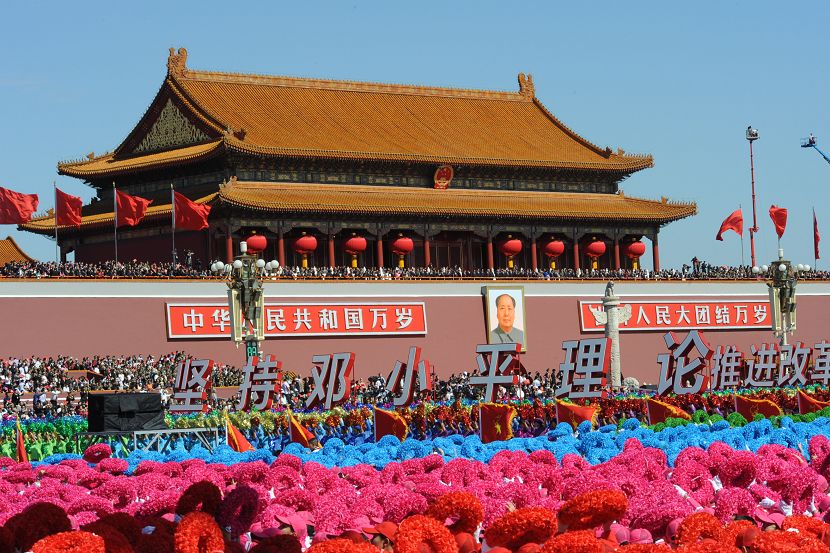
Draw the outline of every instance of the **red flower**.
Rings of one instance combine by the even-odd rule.
[[[395,553],[419,553],[424,550],[433,553],[458,553],[458,547],[454,537],[444,525],[432,518],[421,515],[414,515],[405,519],[400,525],[395,535],[394,546]]]
[[[106,553],[134,553],[133,547],[123,534],[111,526],[100,521],[98,521],[85,525],[82,529],[87,532],[90,532],[104,539],[105,545]]]
[[[628,507],[628,500],[623,492],[616,490],[596,490],[581,494],[566,502],[557,513],[559,523],[569,530],[580,530],[594,528],[603,524],[622,519]]]
[[[679,553],[739,553],[740,550],[735,546],[722,542],[715,541],[710,539],[708,539],[694,543],[690,545],[680,547],[676,551]]]
[[[89,447],[84,451],[83,458],[86,461],[90,463],[96,464],[102,460],[111,457],[112,453],[111,447],[107,444],[103,443],[99,443]]]
[[[603,548],[601,542],[597,539],[592,531],[586,530],[569,532],[559,535],[546,542],[542,548],[541,553],[603,553]]]
[[[823,535],[827,534],[830,528],[827,524],[816,518],[803,515],[793,515],[785,518],[782,524],[782,530],[787,530],[793,527],[803,534],[808,534],[820,539]]]
[[[677,545],[691,545],[703,539],[712,539],[716,541],[722,541],[723,526],[715,516],[706,512],[697,512],[688,516],[683,520],[678,528],[676,539]]]
[[[174,553],[174,540],[173,535],[168,532],[157,529],[151,534],[142,534],[136,542],[135,553]]]
[[[735,520],[722,529],[720,540],[724,543],[741,547],[745,544],[741,543],[738,543],[738,538],[743,536],[746,531],[752,529],[758,529],[757,525],[753,522],[748,520]]]
[[[175,548],[175,553],[222,553],[224,549],[224,542],[222,531],[211,516],[205,513],[193,512],[183,518],[176,529],[174,538]]]
[[[484,509],[479,499],[469,492],[459,491],[445,494],[437,499],[427,510],[425,515],[435,519],[443,524],[447,518],[456,517],[459,519],[448,527],[452,533],[474,533],[484,519]]]
[[[135,518],[125,513],[116,512],[101,518],[99,522],[109,525],[125,536],[130,543],[135,543],[141,534],[142,528]]]
[[[236,488],[228,494],[219,505],[217,510],[216,519],[220,525],[230,528],[232,536],[237,536],[249,529],[259,511],[259,494],[252,488],[244,485]]]
[[[619,548],[618,551],[625,553],[669,553],[673,550],[665,544],[629,544]]]
[[[291,535],[282,534],[260,540],[257,545],[252,548],[250,553],[302,553],[301,544],[295,536]]]
[[[514,550],[526,543],[542,543],[546,541],[557,531],[557,519],[553,512],[545,508],[539,507],[528,507],[509,512],[494,521],[485,532],[484,536],[487,543],[491,548],[499,546]]]
[[[315,544],[305,553],[379,553],[379,549],[370,543],[362,544],[358,544],[348,539],[332,539]]]
[[[38,541],[30,548],[25,549],[26,552],[31,549],[32,553],[105,553],[105,544],[104,539],[89,532],[61,532],[44,538]]]
[[[60,507],[47,503],[34,503],[26,508],[18,517],[13,517],[15,521],[15,545],[22,551],[30,551],[34,543],[50,535],[70,531],[71,524],[65,512]]]
[[[800,533],[785,531],[773,531],[769,532],[763,532],[755,538],[750,548],[753,553],[828,553],[828,547],[818,540],[810,536],[806,536]]]
[[[221,493],[218,487],[214,484],[204,480],[190,485],[178,501],[175,510],[176,514],[183,515],[196,511],[205,512],[209,514],[214,515],[222,499]]]

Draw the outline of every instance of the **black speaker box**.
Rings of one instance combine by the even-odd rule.
[[[90,394],[88,401],[88,432],[98,432],[148,430],[155,430],[166,429],[160,394],[130,393],[116,394]]]

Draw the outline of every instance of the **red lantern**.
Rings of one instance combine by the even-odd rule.
[[[508,268],[513,268],[514,263],[512,258],[522,251],[523,244],[522,244],[521,240],[507,236],[509,238],[499,243],[499,251],[508,258]]]
[[[405,255],[411,252],[414,247],[414,243],[412,239],[407,237],[398,237],[392,244],[392,250],[394,254],[401,255]]]
[[[314,236],[304,234],[294,240],[292,246],[295,252],[302,255],[302,268],[308,268],[308,254],[316,250],[317,246],[317,240]]]
[[[364,252],[367,247],[367,240],[363,237],[354,235],[344,243],[344,250],[352,256],[351,267],[356,268],[357,266],[357,258],[358,254]]]
[[[606,250],[606,245],[603,241],[595,240],[588,244],[585,251],[588,256],[592,259],[592,269],[598,269],[598,263],[597,258],[605,254]]]
[[[414,243],[412,239],[404,236],[400,236],[394,240],[391,246],[392,246],[392,252],[399,256],[398,265],[402,269],[405,265],[404,260],[404,256],[411,252],[414,247]]]
[[[639,264],[638,262],[640,257],[645,254],[646,248],[645,244],[640,241],[635,241],[625,246],[625,254],[632,260],[633,264],[633,269],[639,269]]]
[[[565,243],[559,240],[554,240],[552,239],[543,246],[543,252],[546,256],[550,258],[550,265],[552,269],[556,269],[556,263],[555,259],[562,255],[565,251]]]
[[[590,257],[595,259],[605,254],[606,250],[606,245],[603,241],[595,240],[589,244],[586,248],[586,254]]]
[[[645,244],[640,241],[636,241],[629,244],[625,247],[625,254],[631,259],[638,258],[645,254],[646,248]]]
[[[265,250],[267,246],[267,239],[262,235],[254,235],[246,239],[247,249],[248,253],[257,253],[261,252]]]

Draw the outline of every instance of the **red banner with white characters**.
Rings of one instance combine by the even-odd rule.
[[[427,335],[426,311],[424,302],[417,303],[327,304],[306,303],[298,304],[280,303],[266,304],[264,310],[266,337],[380,335]],[[172,339],[215,338],[225,338],[231,336],[231,319],[227,304],[167,303],[166,309],[168,337]]]
[[[620,332],[693,329],[724,330],[747,329],[769,330],[771,326],[769,299],[758,299],[746,300],[728,299],[710,300],[663,301],[657,300],[621,302],[619,309],[622,313],[630,308],[630,317],[627,322],[619,324]],[[598,301],[579,301],[581,331],[586,332],[600,332],[604,330],[604,326],[595,314],[603,313],[602,303]]]

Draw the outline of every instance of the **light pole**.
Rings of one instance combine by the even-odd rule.
[[[765,278],[769,291],[771,314],[771,328],[775,336],[779,340],[781,345],[787,345],[787,336],[796,330],[796,288],[799,278],[810,271],[811,267],[805,264],[792,265],[790,261],[784,259],[783,247],[778,249],[778,260],[772,262],[769,266],[765,265],[752,267],[753,273]]]
[[[754,176],[753,142],[760,137],[759,132],[750,125],[746,130],[746,138],[749,143],[751,174],[751,193],[752,197],[753,225],[749,228],[751,251],[751,262],[753,267],[756,267],[756,260],[754,236],[758,231],[756,212],[756,198]]]
[[[261,356],[260,342],[264,340],[264,292],[262,278],[277,270],[280,264],[276,261],[266,262],[255,254],[248,254],[248,244],[243,240],[240,244],[240,255],[234,257],[234,261],[230,265],[218,260],[211,265],[211,271],[215,274],[223,276],[228,288],[228,300],[232,340],[236,343],[237,347],[244,341],[246,346],[246,361],[253,357]]]

